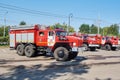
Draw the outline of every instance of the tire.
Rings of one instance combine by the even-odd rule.
[[[108,44],[106,44],[105,47],[106,50],[110,51],[111,50],[111,46]]]
[[[85,47],[85,51],[86,51],[90,50],[88,49],[88,45],[87,44],[83,44],[83,47]]]
[[[25,54],[27,57],[31,57],[35,56],[35,50],[33,45],[27,45],[25,48]]]
[[[25,45],[21,44],[19,46],[18,44],[16,51],[17,49],[17,54],[21,56],[24,56],[24,46]]]
[[[112,47],[112,50],[115,51],[116,51],[117,47]]]
[[[91,47],[90,50],[91,51],[95,51],[97,49],[95,47]]]
[[[69,55],[69,60],[76,58],[78,54],[78,52],[70,52]]]
[[[54,54],[53,54],[56,60],[59,61],[67,61],[69,57],[69,52],[66,48],[62,47],[59,47],[55,49]]]

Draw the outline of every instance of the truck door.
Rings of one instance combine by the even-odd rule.
[[[55,32],[53,31],[49,31],[48,36],[48,46],[53,46],[55,43]]]
[[[47,33],[45,31],[42,31],[38,32],[38,35],[37,42],[39,46],[47,46]]]
[[[105,38],[102,38],[102,42],[101,43],[102,45],[105,44],[106,40]]]
[[[120,46],[120,39],[118,39],[118,43]]]

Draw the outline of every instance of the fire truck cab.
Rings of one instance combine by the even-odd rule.
[[[105,44],[103,44],[103,48],[104,46],[106,50],[110,51],[111,50],[115,51],[119,46],[119,42],[117,41],[119,41],[117,37],[111,36],[113,37],[107,36],[105,38],[104,36],[105,42]]]
[[[56,60],[60,61],[64,61],[74,59],[77,55],[80,50],[81,50],[79,46],[80,44],[78,38],[74,36],[75,37],[70,37],[69,35],[69,37],[65,34],[67,34],[66,31],[59,29],[52,30],[48,27],[46,27],[39,25],[36,25],[32,26],[28,26],[20,27],[22,26],[11,27],[10,32],[10,48],[12,48],[16,49],[18,55],[22,55],[20,56],[26,55],[27,57],[31,57],[35,56],[38,52],[40,52],[44,54],[48,53],[52,53]]]

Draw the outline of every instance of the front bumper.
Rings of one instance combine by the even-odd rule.
[[[112,45],[112,47],[120,47],[120,45]]]
[[[72,47],[72,52],[81,52],[85,51],[85,47]]]
[[[90,44],[87,46],[92,47],[100,47],[100,45],[96,44]]]

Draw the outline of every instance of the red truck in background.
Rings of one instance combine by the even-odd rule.
[[[84,34],[82,35],[83,39],[83,45],[85,48],[85,50],[89,50],[94,51],[96,50],[96,48],[100,47],[101,41],[101,36],[96,34]]]
[[[81,43],[82,45],[85,49],[84,48],[85,51],[89,50],[93,51],[97,50],[95,49],[101,46],[100,45],[102,41],[102,36],[101,35],[93,34],[82,34],[78,33],[74,33],[69,35],[74,36],[81,38],[80,39],[82,40],[79,42],[83,42]]]
[[[119,46],[119,39],[117,37],[111,36],[113,37],[107,36],[103,37],[103,38],[105,42],[106,43],[102,44],[102,48],[103,46],[106,50],[110,51],[111,50],[115,51]]]
[[[22,55],[20,56],[26,55],[28,57],[32,57],[39,52],[40,52],[44,54],[48,53],[52,53],[56,60],[60,61],[64,61],[74,59],[77,55],[80,50],[81,50],[80,45],[81,45],[80,42],[79,38],[74,36],[69,36],[65,35],[68,33],[66,31],[59,29],[52,30],[48,27],[46,27],[38,25],[33,25],[35,26],[28,26],[20,27],[22,26],[11,27],[10,31],[9,35],[10,33],[10,48],[12,48],[16,49],[18,55]]]

